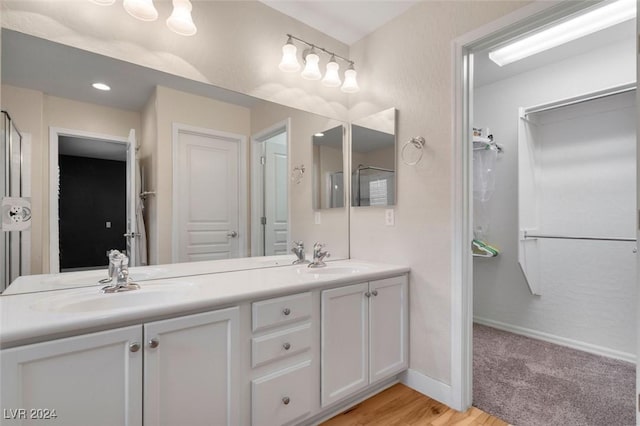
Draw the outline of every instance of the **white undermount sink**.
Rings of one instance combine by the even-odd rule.
[[[105,294],[100,292],[98,288],[90,292],[84,289],[81,294],[75,292],[47,297],[31,305],[32,310],[41,311],[67,313],[92,312],[110,310],[115,310],[149,306],[175,301],[197,290],[193,283],[185,282],[172,282],[174,283],[151,284],[145,286],[143,282],[140,289],[125,292]]]

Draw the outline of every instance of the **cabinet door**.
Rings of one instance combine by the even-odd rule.
[[[408,285],[406,275],[382,280],[372,281],[368,284],[371,292],[369,317],[370,347],[370,384],[404,370],[408,367]]]
[[[234,425],[238,423],[239,386],[238,379],[239,340],[238,335],[239,308],[230,308],[222,310],[149,323],[144,325],[145,343],[144,386],[144,424],[148,426],[154,425]]]
[[[368,352],[369,348],[368,335],[368,284],[364,283],[322,291],[321,306],[321,402],[323,407],[362,389],[368,385]]]
[[[60,424],[70,426],[102,425],[106,426],[119,425],[136,426],[142,424],[142,352],[141,348],[142,326],[134,326],[45,342],[1,351],[0,364],[2,375],[0,394],[3,416],[2,425]]]

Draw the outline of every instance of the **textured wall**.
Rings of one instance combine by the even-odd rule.
[[[384,208],[351,208],[351,257],[409,265],[411,269],[410,282],[410,368],[446,384],[451,382],[451,312],[452,166],[452,40],[526,4],[518,1],[447,2],[431,1],[420,3],[372,34],[352,46],[351,55],[363,72],[359,75],[362,91],[350,99],[350,119],[354,120],[390,107],[398,108],[398,156],[403,143],[413,136],[422,135],[427,141],[424,157],[417,166],[408,166],[398,161],[398,191],[395,212],[396,225],[392,227],[384,226]]]
[[[502,254],[496,259],[475,259],[474,264],[474,316],[483,318],[625,352],[634,352],[635,328],[631,321],[621,321],[621,317],[632,316],[635,309],[632,305],[634,287],[628,278],[635,276],[633,257],[626,243],[602,243],[541,241],[544,262],[542,296],[537,298],[530,294],[517,261],[518,202],[517,197],[517,124],[518,108],[537,105],[634,81],[636,77],[634,40],[630,38],[588,53],[475,89],[475,126],[489,127],[499,143],[504,144],[505,152],[499,158],[496,168],[496,189],[491,201],[490,242],[501,248]],[[581,197],[573,203],[577,193],[558,193],[559,188],[553,191],[562,203],[546,203],[541,213],[545,221],[543,225],[549,233],[562,231],[610,236],[615,233],[633,235],[633,187],[621,195],[620,184],[600,172],[595,172],[599,178],[608,180],[600,199]],[[559,182],[570,184],[570,179],[579,179],[575,171],[586,172],[587,168],[574,169],[581,164],[586,167],[598,157],[621,177],[625,158],[632,158],[635,153],[628,151],[603,149],[600,157],[585,145],[579,148],[580,155],[559,153],[558,158],[568,163],[557,172],[567,176]],[[623,222],[618,221],[620,210],[616,210],[615,220],[600,222],[599,229],[592,225],[589,233],[585,222],[597,222],[596,211],[614,205],[616,198],[630,210]],[[598,206],[589,215],[557,216],[563,208],[589,209],[585,202]],[[589,185],[589,176],[579,178],[580,185]],[[568,265],[584,265],[570,271]],[[610,258],[597,256],[600,250]]]

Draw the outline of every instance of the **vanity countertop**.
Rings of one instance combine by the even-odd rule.
[[[141,282],[141,289],[119,294],[99,294],[99,286],[5,296],[0,297],[0,346],[4,348],[134,324],[201,311],[220,308],[243,302],[269,298],[318,288],[390,277],[409,272],[409,267],[352,260],[330,261],[325,268],[311,269],[304,265],[297,265],[236,271],[153,280]],[[88,304],[82,305],[85,300]]]

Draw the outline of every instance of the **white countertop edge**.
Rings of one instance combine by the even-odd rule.
[[[260,289],[238,287],[236,292],[219,296],[214,295],[205,298],[151,306],[126,308],[108,312],[56,313],[44,314],[40,311],[38,320],[30,321],[28,315],[37,315],[26,306],[13,317],[7,317],[0,311],[0,316],[4,325],[0,325],[0,348],[5,349],[60,338],[68,337],[164,319],[224,308],[232,305],[306,291],[392,277],[410,272],[410,267],[389,265],[356,260],[335,261],[333,265],[366,264],[371,265],[372,270],[348,275],[323,277],[307,282],[285,282],[275,287]],[[238,271],[183,278],[187,281],[199,281],[205,279],[213,279],[218,282],[227,279],[232,280],[240,275],[258,271],[266,276],[276,273],[280,275],[285,274],[289,271],[295,271],[295,265],[279,268],[266,268],[262,270]],[[70,293],[86,289],[59,290],[54,292],[17,295],[0,298],[0,309],[12,300],[22,299],[22,304],[26,305],[54,294]],[[165,279],[144,282],[140,284],[160,284],[164,281],[173,281],[173,279]],[[16,327],[14,321],[21,324]]]

